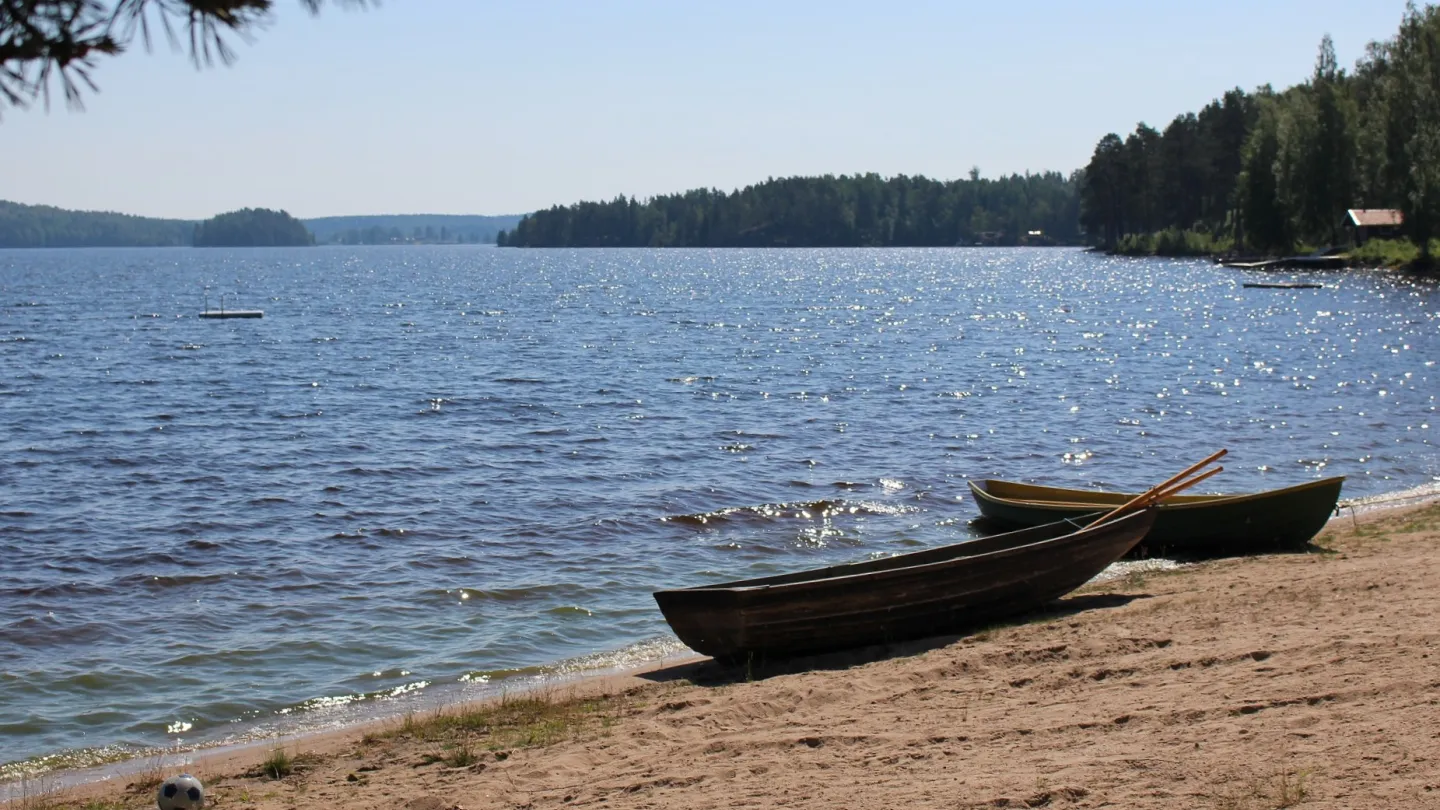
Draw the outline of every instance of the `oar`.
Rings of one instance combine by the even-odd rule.
[[[1217,452],[1146,491],[1094,521],[1090,525],[1098,525],[1113,519],[1133,509],[1154,499],[1158,493],[1168,491],[1167,494],[1173,494],[1217,472],[1222,468],[1210,472],[1182,486],[1174,486],[1193,473],[1227,454],[1228,450],[1222,448]]]
[[[1224,470],[1223,465],[1207,471],[1203,474],[1174,485],[1157,494],[1152,500],[1157,504],[1162,503],[1172,496],[1183,490],[1191,488],[1206,479]]]
[[[1173,484],[1167,488],[1163,489],[1159,486],[1140,494],[1128,502],[1095,520],[1089,525],[1097,525],[1117,518],[1124,513],[1153,505],[1179,492],[1189,488],[1214,475],[1223,471],[1224,467],[1217,467],[1193,478]]]

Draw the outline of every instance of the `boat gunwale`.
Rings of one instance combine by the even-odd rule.
[[[1099,526],[1082,526],[1077,523],[1078,518],[1066,518],[1048,523],[1015,530],[1006,534],[1027,532],[1061,523],[1067,523],[1076,526],[1076,530],[1030,543],[962,557],[956,557],[929,563],[882,568],[877,570],[806,579],[785,583],[744,585],[723,583],[655,591],[656,595],[663,594],[696,594],[719,593],[742,594],[853,580],[857,578],[950,566],[962,561],[993,560],[1005,556],[1033,550],[1038,546],[1074,538],[1078,535],[1116,528],[1117,524],[1132,520],[1150,510],[1141,509]],[[898,560],[910,555],[932,553],[946,545],[881,559]],[[968,541],[975,542],[990,540],[1003,535],[993,535]],[[782,577],[806,572],[802,570],[773,576]],[[840,565],[858,565],[868,561]],[[951,546],[964,546],[968,543],[958,543]],[[737,583],[751,580],[736,580]]]
[[[1086,490],[1010,481],[1002,479],[980,479],[967,482],[976,498],[1018,507],[1054,511],[1072,511],[1077,508],[1092,507],[1098,512],[1108,505],[1102,502],[1090,503],[1080,503],[1068,501],[1034,500],[1001,496],[989,491],[986,487],[992,481],[1009,484],[1016,484],[1057,493],[1079,493],[1112,495],[1122,498],[1131,496],[1126,493],[1106,490]],[[1218,506],[1226,506],[1297,493],[1345,481],[1346,476],[1332,476],[1291,486],[1251,493],[1220,494],[1188,496],[1178,496],[1184,500],[1157,503],[1159,510],[1170,512]]]

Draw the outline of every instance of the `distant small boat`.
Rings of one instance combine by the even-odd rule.
[[[1281,489],[1234,495],[1176,495],[1158,504],[1156,524],[1139,548],[1150,554],[1169,553],[1204,555],[1253,552],[1288,547],[1303,547],[1323,528],[1336,506],[1345,477],[1332,477]],[[1073,519],[1111,509],[1132,498],[1133,494],[1043,486],[991,479],[969,482],[982,516],[1001,527],[1031,526],[1065,518]]]
[[[1246,288],[1268,288],[1291,289],[1307,289],[1322,288],[1324,285],[1320,283],[1310,282],[1276,282],[1272,283],[1260,282],[1246,282],[1241,285]]]
[[[937,635],[977,627],[1005,617],[1034,610],[1084,584],[1139,543],[1155,521],[1155,509],[1146,509],[1096,526],[1069,520],[903,555],[782,575],[656,592],[654,596],[664,616],[681,641],[696,651],[727,661],[744,660],[747,655],[784,657]]]

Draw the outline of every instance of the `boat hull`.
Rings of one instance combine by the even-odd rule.
[[[998,619],[1034,610],[1084,584],[1139,543],[1153,524],[1154,510],[1143,510],[1096,528],[1065,521],[905,555],[766,578],[655,592],[656,602],[681,641],[697,651],[729,662],[753,656],[784,657],[926,637],[978,627]]]
[[[1172,554],[1207,556],[1304,547],[1323,527],[1336,508],[1344,477],[1333,477],[1286,488],[1241,495],[1188,495],[1171,498],[1158,507],[1155,525],[1135,553],[1147,555]],[[990,479],[969,484],[983,517],[1004,528],[1038,525],[1066,518],[1075,518],[1112,508],[1132,498],[1133,494],[1046,487]]]

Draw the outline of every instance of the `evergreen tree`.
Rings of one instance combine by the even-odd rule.
[[[1430,243],[1440,226],[1440,10],[1430,5],[1419,11],[1411,1],[1391,50],[1393,66],[1387,80],[1387,160],[1391,181],[1399,192],[1398,204],[1404,215],[1406,233],[1421,249],[1427,261],[1430,257]]]

